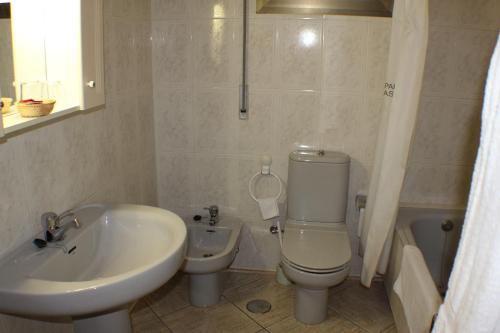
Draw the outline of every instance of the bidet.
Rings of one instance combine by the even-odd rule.
[[[188,233],[188,248],[182,269],[184,272],[189,274],[190,288],[190,301],[193,306],[204,307],[219,303],[222,291],[220,277],[220,272],[231,264],[237,254],[242,223],[238,220],[234,218],[222,218],[216,226],[204,223],[197,219],[188,219],[187,225]]]

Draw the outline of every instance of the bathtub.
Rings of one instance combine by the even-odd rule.
[[[435,283],[436,289],[442,296],[446,293],[448,282],[462,229],[464,214],[464,210],[454,209],[430,208],[401,207],[398,214],[388,268],[384,278],[387,293],[399,333],[405,333],[409,331],[403,308],[398,296],[393,290],[393,286],[399,274],[404,245],[417,246],[423,254],[428,270],[425,274],[430,274]]]

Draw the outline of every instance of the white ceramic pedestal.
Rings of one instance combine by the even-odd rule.
[[[132,333],[131,325],[130,320],[128,309],[124,309],[118,311],[96,316],[92,317],[75,319],[74,322],[74,327],[75,333],[108,333],[113,332],[128,333]]]
[[[327,318],[328,306],[328,289],[307,289],[302,287],[296,286],[295,316],[300,322],[311,325],[320,323]]]
[[[190,301],[192,305],[199,307],[205,307],[217,304],[220,300],[222,292],[220,277],[219,271],[214,273],[204,274],[189,274],[190,284]]]

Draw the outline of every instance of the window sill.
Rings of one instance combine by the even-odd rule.
[[[3,119],[4,133],[9,134],[29,128],[67,115],[73,113],[81,111],[79,106],[72,107],[64,108],[60,110],[56,110],[46,116],[30,118],[26,118],[22,117],[17,111],[12,111],[8,113],[3,115]]]

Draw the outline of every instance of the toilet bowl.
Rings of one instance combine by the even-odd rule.
[[[328,289],[342,282],[349,275],[351,255],[348,236],[345,224],[334,225],[329,227],[318,225],[305,224],[290,220],[285,223],[286,232],[283,240],[282,259],[282,265],[284,272],[289,279],[295,283],[296,292],[295,311],[295,317],[300,321],[307,324],[317,324],[326,319],[328,310]]]
[[[182,271],[189,274],[189,296],[191,304],[198,307],[205,307],[217,304],[219,302],[222,292],[222,283],[220,277],[220,273],[231,264],[237,254],[242,223],[238,220],[233,218],[224,218],[213,227],[204,222],[197,222],[187,219],[188,239],[188,248],[186,257],[182,266]]]
[[[351,252],[350,242],[345,221],[349,172],[349,157],[341,153],[319,151],[297,151],[290,154],[289,164],[288,207],[288,219],[285,224],[285,232],[283,236],[282,259],[282,265],[284,273],[295,285],[296,292],[295,307],[295,315],[296,319],[306,324],[318,324],[326,319],[328,310],[328,289],[342,282],[348,275],[350,270]]]

